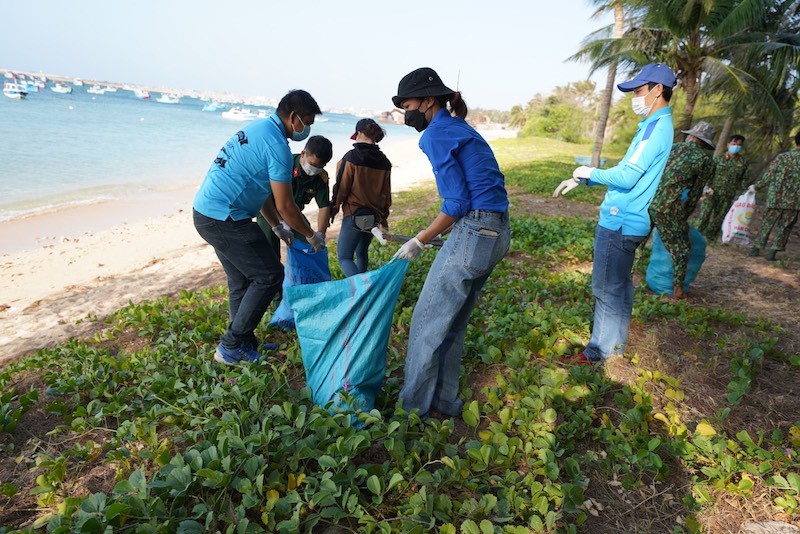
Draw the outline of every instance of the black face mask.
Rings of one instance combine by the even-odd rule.
[[[428,111],[423,112],[418,109],[414,110],[406,110],[405,112],[404,123],[408,126],[413,127],[416,131],[421,132],[426,129],[430,122],[426,119],[425,114]]]

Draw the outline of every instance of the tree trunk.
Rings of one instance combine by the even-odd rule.
[[[683,80],[684,89],[686,93],[686,101],[681,122],[679,126],[679,130],[690,130],[694,111],[699,94],[699,75],[688,71]]]
[[[722,129],[719,135],[718,139],[714,153],[717,156],[722,156],[726,149],[727,141],[730,137],[734,122],[735,122],[735,118],[731,116],[728,116],[725,121]]]
[[[617,62],[615,61],[609,64],[606,84],[600,106],[599,116],[597,123],[594,146],[592,156],[591,167],[599,167],[600,158],[604,142],[605,131],[610,113],[611,103],[616,75]]]
[[[599,167],[601,154],[604,143],[605,132],[611,107],[613,93],[617,67],[617,62],[613,61],[608,68],[606,84],[600,104],[600,109],[596,129],[595,139],[591,162],[592,167]],[[614,4],[614,13],[615,17],[613,38],[618,39],[623,36],[624,24],[624,13],[621,3],[618,2]]]

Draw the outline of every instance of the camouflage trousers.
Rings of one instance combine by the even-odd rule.
[[[673,285],[684,287],[690,253],[689,226],[687,221],[683,218],[670,213],[665,213],[651,212],[650,215],[653,226],[657,229],[664,245],[672,260],[673,266]]]
[[[701,206],[700,217],[697,224],[698,230],[705,236],[709,243],[716,241],[721,234],[721,228],[724,219],[731,207],[736,196],[735,193],[726,194],[722,193],[718,194],[715,190],[714,194],[704,200]]]
[[[780,251],[785,250],[792,228],[797,221],[800,210],[773,208],[767,208],[764,214],[759,231],[753,243],[754,247],[761,249],[765,248],[773,229],[776,229],[770,248],[771,250]]]

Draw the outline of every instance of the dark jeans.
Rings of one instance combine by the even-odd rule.
[[[343,218],[339,235],[337,252],[338,256],[338,260],[342,270],[346,277],[350,277],[360,273],[366,272],[368,268],[368,249],[373,237],[372,233],[363,232],[355,228],[352,222],[352,216],[348,216]]]
[[[228,348],[234,348],[246,343],[257,348],[257,342],[254,332],[273,298],[280,288],[283,280],[283,268],[261,229],[250,218],[239,221],[228,220],[220,221],[205,216],[193,210],[194,225],[200,236],[213,247],[227,276],[229,295],[230,324],[221,339],[222,345]]]

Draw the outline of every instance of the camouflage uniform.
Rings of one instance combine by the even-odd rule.
[[[704,185],[713,178],[715,165],[712,155],[692,141],[674,144],[657,190],[649,209],[652,224],[657,228],[666,249],[672,257],[675,286],[684,287],[690,249],[688,218],[696,207]],[[683,192],[689,188],[687,199],[683,201]]]
[[[768,167],[760,179],[755,185],[756,189],[768,188],[766,204],[766,208],[758,234],[752,245],[758,249],[762,249],[766,247],[768,239],[773,228],[777,228],[777,232],[772,241],[770,259],[774,259],[774,252],[784,250],[792,229],[798,218],[800,211],[800,148],[778,155]]]
[[[738,154],[727,153],[723,156],[715,157],[716,169],[713,179],[708,185],[713,190],[713,194],[705,199],[702,203],[700,217],[697,227],[706,237],[710,241],[715,241],[720,235],[723,221],[734,201],[746,188],[750,181],[747,161]]]

